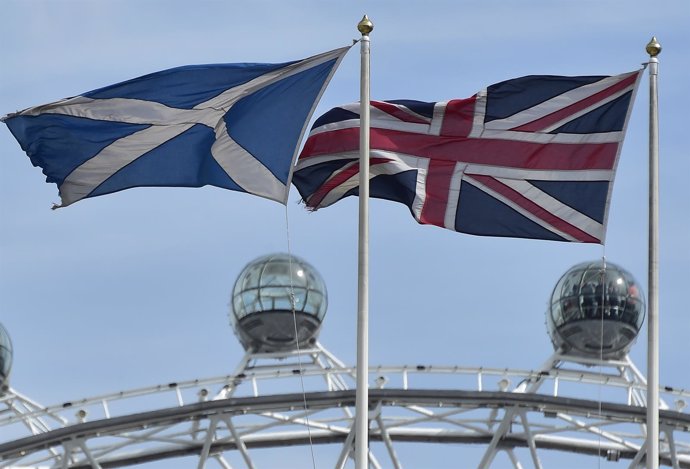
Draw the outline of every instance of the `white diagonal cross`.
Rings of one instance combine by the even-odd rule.
[[[312,57],[266,73],[244,84],[233,87],[191,109],[181,109],[150,101],[124,98],[93,99],[80,96],[25,110],[15,115],[33,116],[43,114],[58,114],[107,121],[149,125],[150,127],[116,140],[76,168],[67,176],[59,188],[63,206],[67,206],[87,196],[115,173],[148,152],[183,133],[198,123],[214,129],[216,139],[211,149],[212,156],[231,179],[247,192],[284,203],[287,198],[287,186],[282,182],[267,168],[230,137],[223,117],[236,102],[262,88],[335,58],[342,57],[349,48],[341,48]]]

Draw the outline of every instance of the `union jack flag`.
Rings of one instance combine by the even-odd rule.
[[[613,178],[640,74],[640,70],[616,76],[527,76],[492,85],[470,98],[438,102],[403,100],[371,102],[370,139],[370,196],[405,203],[417,221],[475,235],[530,238],[603,244]],[[328,206],[345,197],[358,194],[359,164],[359,102],[332,109],[316,121],[298,161],[292,180],[307,207],[314,210]]]

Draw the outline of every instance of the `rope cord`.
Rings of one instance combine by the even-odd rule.
[[[600,362],[599,367],[599,383],[597,388],[598,406],[598,416],[600,417],[602,413],[602,389],[603,367],[601,363],[603,362],[604,320],[604,313],[606,293],[606,283],[607,277],[606,268],[606,247],[604,243],[602,246],[602,263],[603,269],[601,275],[602,292],[600,318],[600,341],[599,358]],[[598,450],[599,458],[597,458],[598,463],[597,467],[600,469],[602,457],[601,450],[602,438],[601,433],[598,433]]]
[[[314,450],[309,419],[304,380],[304,372],[301,355],[300,344],[297,326],[293,278],[292,257],[290,238],[288,207],[285,203],[285,215],[286,233],[288,257],[290,277],[290,302],[293,319],[293,325],[296,343],[300,382],[303,400],[304,412],[307,431],[312,464],[312,468],[316,469]]]

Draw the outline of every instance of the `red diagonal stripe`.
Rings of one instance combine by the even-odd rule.
[[[348,168],[344,169],[330,178],[315,191],[305,202],[308,208],[318,208],[323,200],[330,192],[344,183],[359,172],[359,161],[357,160],[352,162]],[[370,167],[377,164],[385,163],[391,161],[390,159],[382,158],[370,158]]]
[[[574,238],[578,241],[586,243],[600,243],[601,241],[564,220],[556,216],[522,195],[518,192],[497,180],[489,176],[477,175],[469,175],[465,174],[465,179],[473,179],[500,194],[517,205],[549,224],[562,232],[566,233]]]
[[[404,122],[416,123],[423,124],[429,124],[430,119],[426,119],[419,116],[406,111],[402,109],[398,106],[394,104],[389,103],[380,101],[370,101],[371,106],[379,109],[387,113]]]
[[[511,129],[515,131],[536,132],[541,131],[562,120],[580,111],[589,107],[593,104],[606,98],[628,87],[632,89],[640,72],[637,72],[632,74],[627,78],[589,97],[579,101],[541,118],[524,125]]]

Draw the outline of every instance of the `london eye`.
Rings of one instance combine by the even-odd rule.
[[[0,445],[0,467],[51,467],[90,468],[131,466],[183,457],[193,458],[197,467],[261,467],[261,453],[289,448],[329,448],[319,463],[342,469],[352,463],[356,369],[342,362],[317,340],[327,308],[326,283],[316,269],[299,257],[279,253],[256,258],[241,271],[231,292],[230,322],[246,353],[231,373],[222,376],[167,383],[43,406],[7,385],[12,359],[12,343],[3,327],[0,351],[3,388],[0,428],[7,441]],[[440,445],[469,465],[484,468],[509,460],[513,467],[546,467],[542,455],[554,452],[586,455],[633,468],[644,463],[646,379],[628,356],[644,318],[645,302],[633,276],[614,263],[588,262],[571,267],[556,283],[545,319],[554,350],[541,367],[528,370],[486,368],[463,365],[385,365],[371,367],[369,381],[370,467],[405,467],[404,448],[412,444],[416,451],[433,451]],[[661,389],[660,464],[675,468],[690,467],[690,416],[686,409],[690,392],[666,386]],[[467,447],[482,448],[474,461],[464,454]]]

